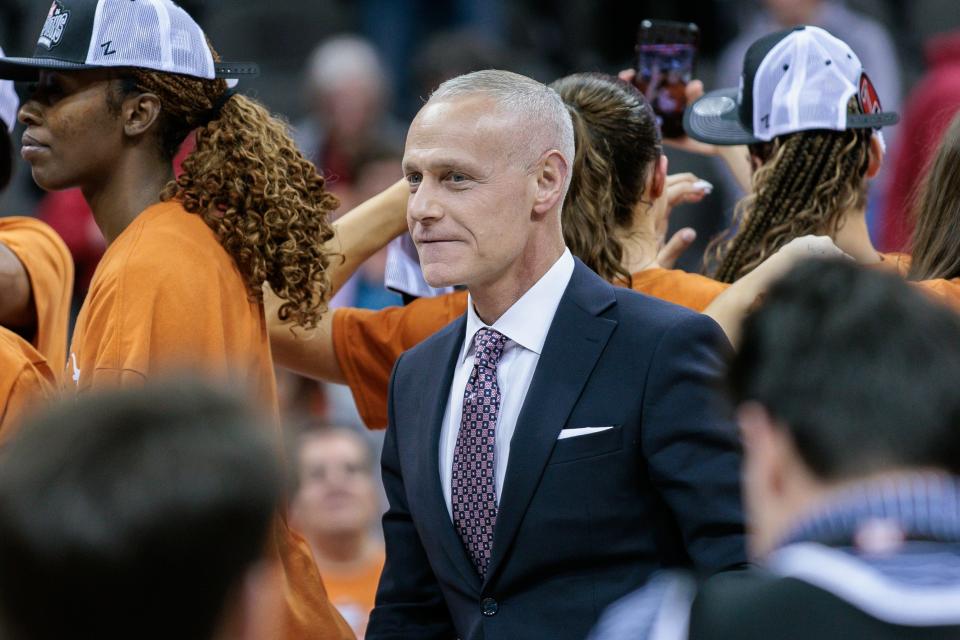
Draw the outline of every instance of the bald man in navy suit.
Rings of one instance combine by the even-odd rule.
[[[736,431],[717,388],[729,344],[712,319],[604,282],[566,249],[559,220],[574,152],[572,121],[559,95],[538,82],[508,72],[483,71],[456,78],[440,86],[410,126],[403,167],[411,188],[407,218],[427,282],[436,287],[465,283],[470,293],[467,314],[399,358],[391,381],[388,427],[381,466],[390,507],[383,519],[387,556],[367,639],[583,639],[606,606],[643,583],[662,566],[692,566],[707,573],[738,566],[745,561],[739,482],[740,451]],[[648,195],[655,199],[663,189],[666,165],[658,161],[649,173]]]

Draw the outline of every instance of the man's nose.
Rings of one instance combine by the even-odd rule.
[[[438,194],[438,187],[429,180],[425,178],[417,188],[416,192],[411,194],[408,204],[408,222],[428,223],[437,220],[443,216],[443,209]]]

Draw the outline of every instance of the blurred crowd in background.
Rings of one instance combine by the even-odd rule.
[[[585,0],[449,0],[442,2],[383,0],[184,0],[180,3],[202,24],[224,57],[249,59],[261,65],[261,76],[244,84],[243,90],[289,119],[301,149],[325,175],[344,212],[386,188],[401,176],[400,163],[407,124],[434,87],[447,78],[486,67],[512,70],[545,82],[578,71],[616,72],[633,65],[637,26],[646,17],[698,23],[701,36],[696,75],[709,89],[737,84],[745,48],[761,34],[798,24],[820,25],[851,45],[880,90],[884,108],[902,113],[901,125],[884,130],[890,161],[872,188],[868,221],[878,250],[904,249],[910,227],[905,199],[947,123],[960,106],[960,4],[955,0],[693,0],[680,2]],[[383,433],[363,430],[347,388],[304,379],[278,370],[282,406],[300,425],[335,424],[357,430],[309,430],[295,442],[294,456],[300,461],[294,514],[311,543],[335,603],[342,586],[341,610],[361,632],[384,554],[374,534],[379,513],[374,452]],[[4,214],[35,214],[55,228],[68,244],[77,266],[75,305],[80,304],[105,244],[79,192],[43,193],[35,187],[26,166],[19,160],[14,181],[0,205]],[[699,239],[678,265],[696,272],[707,241],[728,225],[734,204],[742,194],[718,161],[668,148],[671,172],[692,171],[716,187],[702,203],[681,206],[672,217],[671,227],[693,226]],[[9,55],[30,55],[47,8],[31,0],[1,0],[0,39]],[[384,252],[369,261],[331,304],[377,309],[402,302],[400,296],[383,287]]]

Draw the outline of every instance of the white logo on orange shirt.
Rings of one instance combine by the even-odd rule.
[[[79,384],[80,375],[81,371],[77,365],[77,360],[75,354],[71,352],[71,358],[73,371],[72,378],[75,384]]]

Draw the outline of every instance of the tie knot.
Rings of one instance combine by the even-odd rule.
[[[502,355],[503,349],[507,340],[506,336],[495,330],[486,328],[482,328],[475,334],[475,355],[477,363],[483,366],[494,368],[496,367]]]

